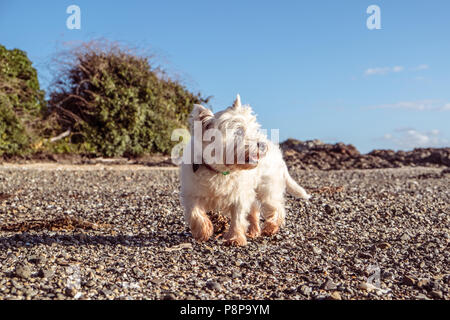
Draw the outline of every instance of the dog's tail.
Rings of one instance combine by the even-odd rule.
[[[291,195],[307,200],[311,198],[311,195],[308,194],[305,189],[298,185],[296,181],[291,177],[288,171],[286,165],[285,168],[285,173],[284,173],[287,190]]]

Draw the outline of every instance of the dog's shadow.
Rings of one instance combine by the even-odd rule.
[[[121,234],[117,235],[95,235],[78,232],[74,232],[70,233],[66,232],[49,233],[18,233],[6,236],[0,236],[0,247],[15,247],[13,248],[40,246],[51,246],[55,244],[63,246],[85,246],[92,245],[108,247],[120,246],[137,247],[149,247],[170,248],[185,243],[193,243],[190,234],[186,232],[166,234],[156,233],[142,233],[134,235],[125,235]]]

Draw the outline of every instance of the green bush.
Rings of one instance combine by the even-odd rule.
[[[0,155],[14,155],[26,153],[30,150],[31,143],[36,139],[36,130],[45,110],[44,92],[40,89],[36,71],[33,67],[25,52],[17,49],[11,50],[7,50],[4,46],[0,45]]]
[[[176,128],[187,127],[187,119],[194,103],[208,103],[200,94],[192,94],[181,84],[170,79],[159,68],[152,68],[147,57],[139,56],[128,50],[115,44],[100,42],[90,42],[70,51],[60,60],[60,71],[51,89],[49,104],[61,131],[71,129],[70,143],[77,145],[80,152],[106,156],[131,156],[154,152],[169,153],[175,143],[170,140],[172,130]],[[66,150],[61,141],[57,147],[61,150]]]

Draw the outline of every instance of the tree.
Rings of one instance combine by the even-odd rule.
[[[46,110],[46,106],[44,98],[44,93],[40,88],[37,76],[37,72],[33,67],[25,52],[17,49],[9,50],[0,44],[0,155],[10,155],[23,154],[30,150],[30,146],[36,138],[36,133],[39,122]]]
[[[187,119],[194,103],[207,103],[208,99],[203,98],[198,94],[191,93],[182,84],[169,78],[166,73],[159,68],[153,68],[150,63],[151,58],[137,55],[131,50],[117,44],[103,41],[92,41],[70,50],[58,58],[59,72],[51,88],[49,105],[52,113],[56,116],[60,131],[71,129],[70,143],[79,144],[85,152],[105,156],[132,156],[148,153],[159,152],[167,154],[175,143],[170,140],[172,129],[187,127]]]

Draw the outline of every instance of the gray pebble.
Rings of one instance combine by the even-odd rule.
[[[32,272],[30,267],[26,265],[18,264],[15,270],[15,275],[20,278],[26,279],[30,278]]]
[[[38,276],[42,278],[44,278],[51,279],[54,275],[54,271],[52,269],[42,268],[38,271]]]
[[[443,293],[440,291],[431,291],[430,294],[431,297],[435,299],[443,299]]]
[[[213,281],[209,281],[206,283],[206,287],[212,290],[219,291],[223,290],[222,289],[222,286],[217,282]]]
[[[337,285],[330,279],[328,279],[322,286],[323,289],[326,290],[335,290],[337,289]]]

